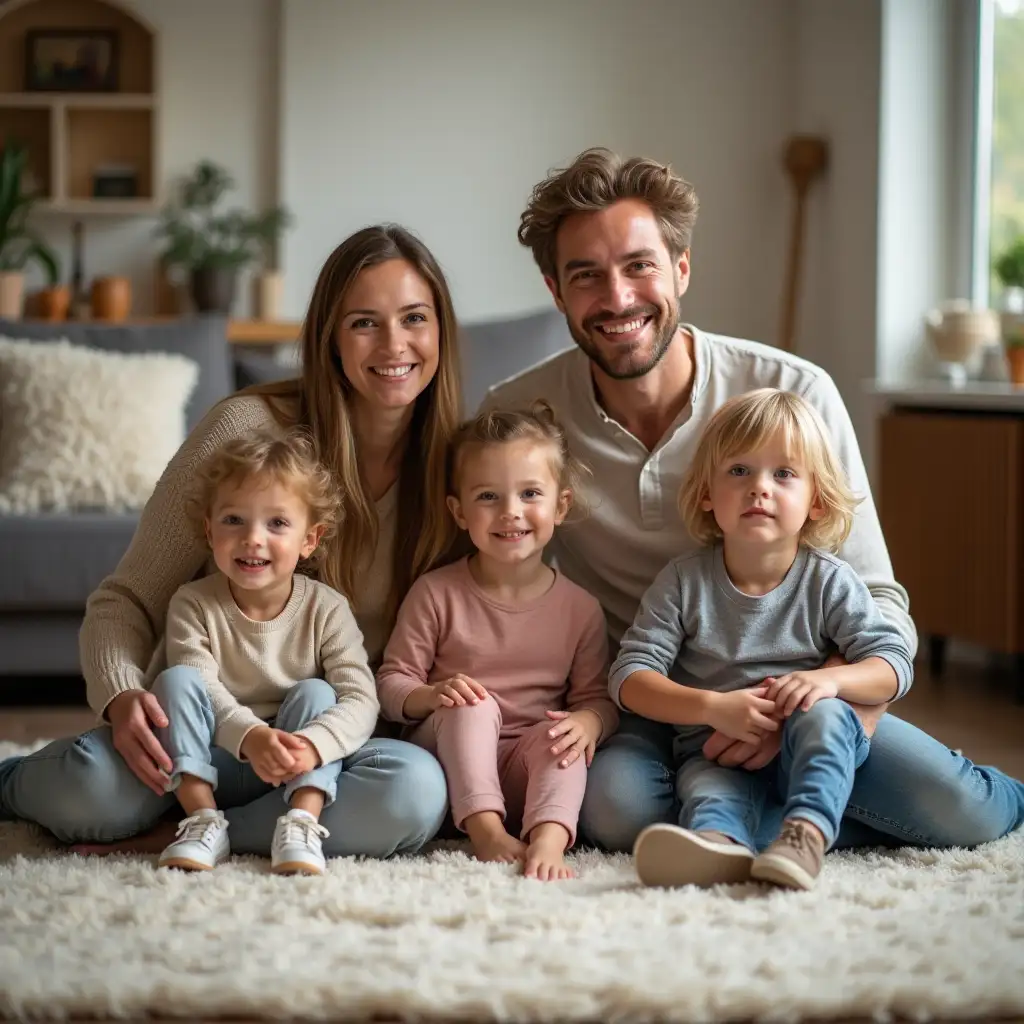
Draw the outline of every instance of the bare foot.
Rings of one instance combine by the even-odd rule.
[[[526,844],[508,833],[500,816],[496,812],[486,811],[469,816],[463,823],[463,827],[471,840],[474,856],[481,861],[492,862],[515,863],[523,860],[527,849]]]
[[[161,822],[149,831],[119,841],[108,843],[77,843],[69,846],[69,852],[85,856],[102,856],[119,853],[130,853],[145,854],[160,853],[176,837],[177,823],[171,821]]]
[[[570,879],[575,877],[575,873],[564,861],[564,854],[571,837],[564,827],[552,822],[545,822],[532,829],[530,836],[530,842],[526,852],[524,875],[543,881]]]

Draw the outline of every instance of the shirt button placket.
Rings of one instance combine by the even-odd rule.
[[[639,502],[642,522],[645,529],[652,530],[660,530],[664,524],[664,520],[660,473],[656,456],[650,456],[641,469],[639,481]]]

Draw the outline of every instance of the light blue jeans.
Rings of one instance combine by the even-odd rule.
[[[209,783],[216,793],[218,789],[220,770],[213,762],[214,751],[215,716],[207,688],[198,672],[186,667],[172,667],[159,675],[151,688],[168,718],[168,726],[155,729],[156,736],[172,762],[171,779],[172,788],[177,789],[182,775],[187,774]],[[307,679],[296,684],[281,703],[276,718],[268,724],[285,732],[295,733],[337,703],[336,693],[328,683],[319,679]],[[305,787],[317,788],[325,795],[325,808],[334,802],[344,762],[336,761],[318,767],[298,777],[279,789],[283,803],[289,803],[295,790]],[[247,761],[243,766],[254,779],[246,779],[246,785],[255,787],[261,781]],[[271,792],[275,787],[263,782],[265,792]]]
[[[1024,784],[994,768],[978,766],[907,722],[886,712],[871,738],[869,755],[856,773],[854,784],[834,847],[886,846],[971,847],[996,839],[1024,824]],[[619,731],[598,750],[588,773],[588,782],[580,817],[581,832],[588,841],[612,851],[630,852],[637,834],[650,823],[677,823],[680,808],[675,791],[672,727],[627,713],[622,715]],[[755,839],[755,849],[764,849],[779,833],[784,811],[778,799],[767,802]]]
[[[757,771],[725,767],[704,758],[699,746],[681,756],[676,776],[676,794],[680,804],[679,825],[695,831],[717,831],[754,850],[765,806],[770,799],[781,800],[783,818],[799,818],[813,823],[824,836],[827,850],[834,844],[853,786],[856,771],[868,756],[869,743],[859,719],[849,704],[835,698],[819,700],[808,712],[798,710],[784,722],[780,754],[772,763]]]
[[[101,726],[82,735],[56,741],[30,755],[12,757],[0,762],[0,818],[20,818],[38,823],[64,842],[111,842],[146,831],[178,804],[173,793],[157,795],[137,778],[113,746],[110,726]],[[378,858],[416,851],[438,832],[447,809],[446,779],[438,761],[429,752],[403,741],[375,737],[343,761],[333,804],[325,808],[320,820],[331,833],[323,845],[325,856],[364,856]],[[217,801],[229,822],[232,851],[268,856],[275,824],[282,811],[282,793],[269,787],[227,751],[216,748],[210,762],[217,771]]]

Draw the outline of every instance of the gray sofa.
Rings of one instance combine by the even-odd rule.
[[[87,596],[117,563],[132,538],[138,514],[46,513],[22,516],[0,514],[0,675],[24,676],[78,674],[78,632]],[[0,320],[0,336],[43,341],[63,337],[75,344],[122,352],[161,351],[179,353],[195,361],[200,369],[198,381],[186,411],[186,423],[190,430],[213,404],[234,390],[232,363],[224,318],[205,317],[165,324],[122,326],[75,323],[51,324]]]
[[[79,674],[78,634],[87,596],[116,565],[132,538],[138,514],[52,513],[29,516],[0,516],[0,676],[14,677]],[[233,359],[223,318],[205,318],[142,326],[25,323],[0,320],[0,336],[45,340],[66,337],[73,343],[122,352],[163,351],[179,353],[195,360],[200,368],[199,382],[187,410],[187,425],[190,430],[213,404],[240,385],[290,375],[289,369],[267,357],[248,355]],[[466,409],[474,411],[489,386],[572,344],[562,317],[554,310],[525,317],[468,325],[463,328],[462,355]]]

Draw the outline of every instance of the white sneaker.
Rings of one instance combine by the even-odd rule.
[[[329,832],[307,810],[291,809],[277,820],[272,842],[271,867],[273,872],[281,874],[323,874],[326,864],[322,849],[322,838],[329,837]]]
[[[184,819],[179,823],[176,839],[164,849],[159,859],[159,867],[172,867],[196,871],[211,870],[230,856],[230,844],[227,833],[228,822],[220,810],[202,809],[195,814]]]

